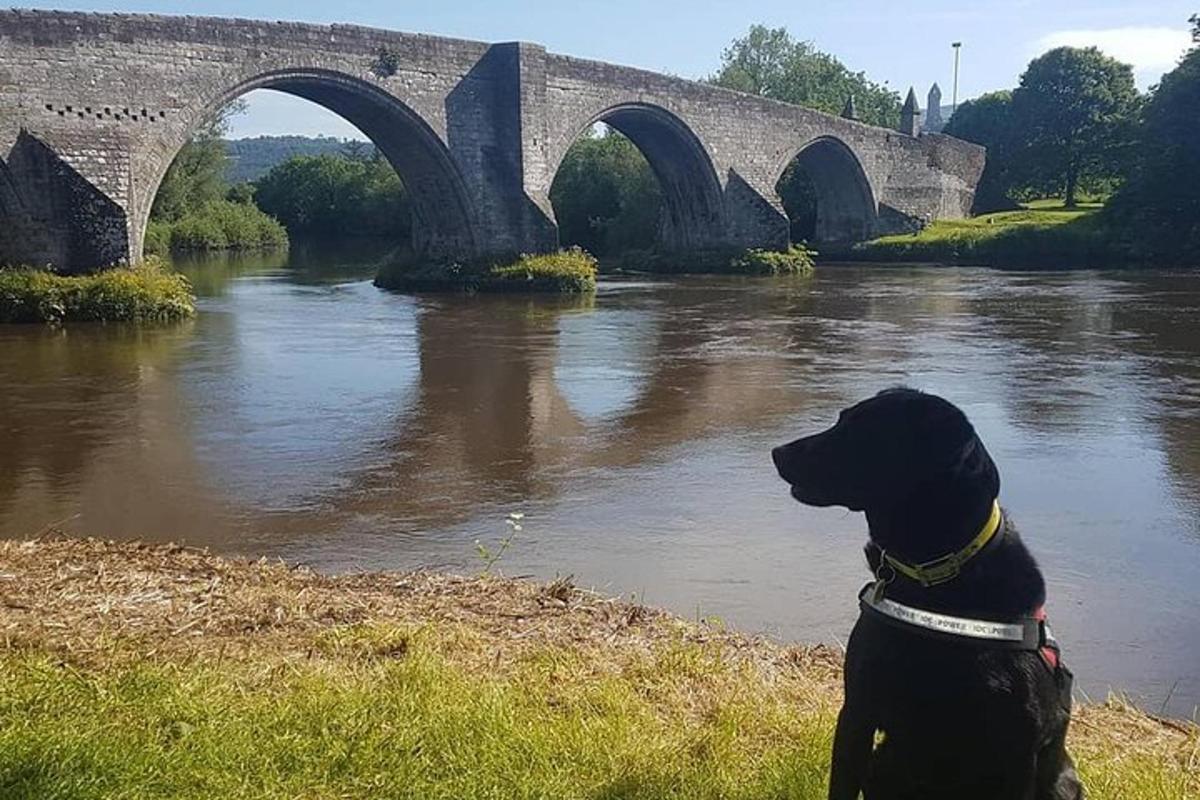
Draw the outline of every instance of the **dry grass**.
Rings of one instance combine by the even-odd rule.
[[[579,589],[566,579],[544,584],[493,576],[461,577],[432,572],[327,576],[277,562],[228,560],[185,547],[47,537],[34,541],[0,541],[0,673],[9,673],[12,692],[0,688],[0,744],[38,743],[0,760],[0,793],[8,797],[202,796],[239,789],[246,796],[456,796],[470,795],[684,797],[822,797],[832,716],[840,702],[840,653],[828,647],[793,647],[685,622],[670,614]],[[1200,798],[1200,729],[1189,723],[1157,719],[1116,700],[1078,709],[1070,741],[1092,798]],[[398,713],[412,715],[418,749],[441,736],[471,746],[447,745],[442,772],[403,756],[388,720]],[[117,704],[103,714],[128,714],[152,733],[105,747],[112,730],[92,719],[102,713],[77,701],[47,702],[48,693],[69,697],[78,691]],[[224,765],[237,756],[239,736],[265,760],[255,787],[227,784]],[[355,737],[374,742],[373,724],[389,733],[356,754],[364,763],[343,775],[331,773],[325,750]],[[170,786],[148,793],[144,770],[159,770],[202,793]],[[162,729],[178,725],[194,739],[184,756]],[[28,726],[17,738],[5,741],[5,718]],[[193,694],[207,711],[176,719]],[[376,782],[383,773],[406,776],[389,789]],[[460,771],[483,783],[455,784]],[[398,682],[410,687],[399,693],[379,688]],[[127,764],[133,750],[152,760]],[[313,718],[324,720],[306,744]],[[525,758],[546,768],[522,767]]]
[[[428,571],[327,576],[303,567],[266,560],[249,561],[215,557],[202,550],[174,545],[112,542],[52,536],[29,541],[0,541],[0,639],[7,650],[37,649],[83,665],[101,664],[117,653],[188,658],[218,652],[225,658],[310,658],[348,629],[388,626],[410,629],[434,628],[454,634],[445,654],[458,665],[495,670],[549,647],[581,651],[599,663],[626,664],[671,644],[718,645],[730,659],[752,662],[763,669],[805,667],[806,674],[832,692],[840,690],[840,653],[826,646],[789,647],[689,623],[662,611],[577,588],[568,577],[544,584],[489,575],[467,577]]]

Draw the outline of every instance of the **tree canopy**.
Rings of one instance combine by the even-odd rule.
[[[1200,259],[1200,141],[1195,132],[1200,116],[1200,47],[1193,47],[1176,68],[1165,75],[1146,104],[1136,136],[1132,173],[1107,210],[1110,221],[1128,232],[1140,251],[1157,261],[1178,261]],[[1200,43],[1200,14],[1191,18],[1194,42]]]
[[[222,108],[218,113],[199,128],[177,154],[160,185],[151,210],[151,218],[172,222],[179,220],[188,213],[224,198],[228,185],[226,174],[227,152],[223,137],[228,129],[230,119],[245,110],[245,102],[239,99]]]
[[[1058,47],[1031,61],[1012,96],[1013,138],[1020,146],[1013,154],[1022,169],[1021,182],[1046,194],[1062,193],[1068,207],[1075,206],[1080,188],[1096,189],[1112,183],[1120,173],[1122,158],[1126,156],[1139,103],[1132,68],[1092,48]]]
[[[578,245],[597,255],[612,255],[626,250],[651,248],[655,244],[662,207],[661,190],[657,179],[643,155],[630,140],[615,130],[607,129],[600,135],[587,135],[576,141],[563,159],[550,190],[550,198],[559,227],[560,241],[563,245]]]
[[[841,112],[849,96],[853,94],[860,119],[871,124],[893,127],[899,123],[901,96],[883,84],[875,83],[862,72],[853,72],[834,56],[819,50],[810,42],[794,39],[786,29],[753,25],[745,36],[735,39],[722,55],[720,69],[708,79],[715,85],[836,114]]]
[[[254,196],[259,207],[279,220],[294,234],[329,236],[377,236],[404,242],[412,236],[412,210],[400,179],[388,161],[368,146],[348,148],[348,155],[296,156],[273,168],[257,182]]]

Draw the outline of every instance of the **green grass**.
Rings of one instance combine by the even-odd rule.
[[[524,254],[512,261],[499,263],[485,260],[471,263],[433,263],[416,265],[390,262],[381,267],[374,283],[381,288],[413,292],[460,291],[498,293],[537,293],[578,294],[594,291],[596,284],[597,262],[590,254],[578,247],[547,254]]]
[[[275,249],[284,248],[289,244],[286,230],[279,222],[252,204],[220,200],[208,204],[178,220],[152,220],[148,225],[143,245],[144,253],[164,256],[172,252],[195,251]]]
[[[917,233],[881,237],[855,246],[850,252],[838,255],[856,260],[906,262],[925,262],[1022,268],[1065,268],[1121,264],[1124,255],[1111,242],[1099,219],[1100,204],[1084,204],[1076,209],[1065,209],[1059,201],[1036,201],[1019,210],[993,213],[962,220],[937,220]]]
[[[0,796],[7,800],[266,798],[433,798],[812,799],[825,797],[835,716],[841,701],[839,655],[828,648],[784,647],[578,590],[565,579],[545,585],[487,575],[466,579],[428,572],[323,576],[276,562],[236,562],[175,546],[51,538],[30,542],[0,541],[0,567],[11,602],[0,607]],[[1183,800],[1200,797],[1200,727],[1154,719],[1123,702],[1079,706],[1068,739],[1091,800]]]
[[[139,267],[117,267],[92,274],[73,276],[57,274],[51,271],[21,268],[0,268],[0,322],[34,322],[55,323],[82,321],[166,322],[182,319],[194,314],[194,297],[187,279],[164,269],[160,262],[150,259]]]
[[[823,798],[834,711],[831,704],[814,714],[802,712],[781,695],[761,695],[762,683],[699,646],[679,647],[618,675],[593,675],[581,656],[551,650],[524,661],[504,677],[473,675],[424,648],[418,636],[400,656],[278,665],[234,664],[140,664],[98,672],[69,668],[32,654],[0,660],[0,795],[8,800],[112,798],[533,798]],[[688,691],[701,679],[708,688],[698,697]]]
[[[399,629],[352,639],[358,644],[296,662],[199,660],[131,663],[100,669],[74,667],[32,652],[0,658],[0,795],[8,800],[116,798],[478,798],[823,799],[836,709],[836,697],[805,697],[745,666],[732,666],[718,648],[695,644],[668,646],[613,673],[596,672],[585,657],[567,650],[546,649],[497,674],[480,674],[451,664],[417,631]],[[1184,765],[1129,746],[1125,751],[1108,743],[1097,748],[1072,743],[1092,800],[1182,800],[1195,797],[1196,781]]]

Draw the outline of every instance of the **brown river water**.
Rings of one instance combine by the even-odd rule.
[[[1200,691],[1200,273],[1021,273],[972,269],[823,267],[813,279],[629,278],[605,281],[592,299],[394,295],[374,289],[360,260],[296,249],[292,255],[186,265],[201,295],[200,314],[190,323],[150,331],[108,326],[0,327],[0,535],[22,537],[52,524],[83,535],[180,541],[230,553],[276,556],[332,571],[432,567],[470,572],[484,568],[480,544],[506,575],[572,576],[580,584],[788,640],[843,642],[856,615],[856,592],[868,577],[861,554],[866,528],[860,514],[803,507],[791,500],[768,458],[771,446],[832,423],[840,407],[901,382],[944,395],[968,412],[1003,472],[1002,502],[1048,574],[1050,616],[1082,689],[1095,699],[1119,688],[1150,710],[1193,717]],[[506,549],[509,513],[525,515]]]

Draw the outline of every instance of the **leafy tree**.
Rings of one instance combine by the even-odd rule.
[[[1075,206],[1080,188],[1098,190],[1118,177],[1123,157],[1127,155],[1129,139],[1139,102],[1131,67],[1102,54],[1098,49],[1061,47],[1048,52],[1030,62],[1012,98],[1013,136],[1021,145],[1017,158],[1025,170],[1022,181],[1047,193],[1062,192],[1068,207]]]
[[[1013,155],[1012,92],[1007,90],[989,93],[960,104],[942,132],[949,135],[987,147],[987,162],[976,191],[974,213],[981,213],[1015,208],[1012,195],[1018,188],[1015,184],[1017,170]]]
[[[1106,210],[1108,220],[1115,228],[1123,229],[1141,256],[1160,261],[1200,261],[1200,142],[1195,133],[1200,114],[1200,47],[1194,47],[1174,70],[1165,75],[1146,104],[1137,130],[1135,151],[1137,156],[1132,174]],[[1192,17],[1194,40],[1200,44],[1200,14]]]
[[[151,218],[171,222],[179,220],[188,213],[223,198],[227,190],[226,168],[227,164],[227,152],[223,137],[228,130],[231,118],[245,111],[245,102],[239,99],[222,108],[213,118],[202,125],[181,149],[168,169],[152,205]]]
[[[550,197],[559,226],[560,240],[563,245],[578,245],[597,255],[610,255],[632,249],[648,249],[654,245],[661,217],[662,197],[658,181],[643,155],[629,139],[614,130],[607,129],[603,135],[582,137],[572,145],[559,168],[550,191]]]
[[[848,96],[853,95],[860,118],[865,122],[892,128],[899,122],[901,97],[885,85],[872,82],[863,72],[852,72],[834,56],[816,49],[811,42],[795,40],[786,29],[753,25],[745,36],[734,40],[722,55],[720,69],[708,80],[716,85],[835,114],[841,113]]]
[[[246,205],[252,205],[254,202],[254,188],[253,184],[246,182],[243,182],[232,185],[226,192],[226,199],[231,202]]]
[[[356,236],[372,236],[385,237],[398,242],[406,241],[411,235],[413,213],[401,180],[386,159],[377,154],[354,160],[340,155],[297,156],[275,167],[257,182],[254,197],[260,208],[279,219],[291,233],[333,237]]]
[[[341,146],[341,154],[347,158],[354,161],[368,161],[376,155],[376,150],[373,144],[359,140],[351,139],[346,139]]]

